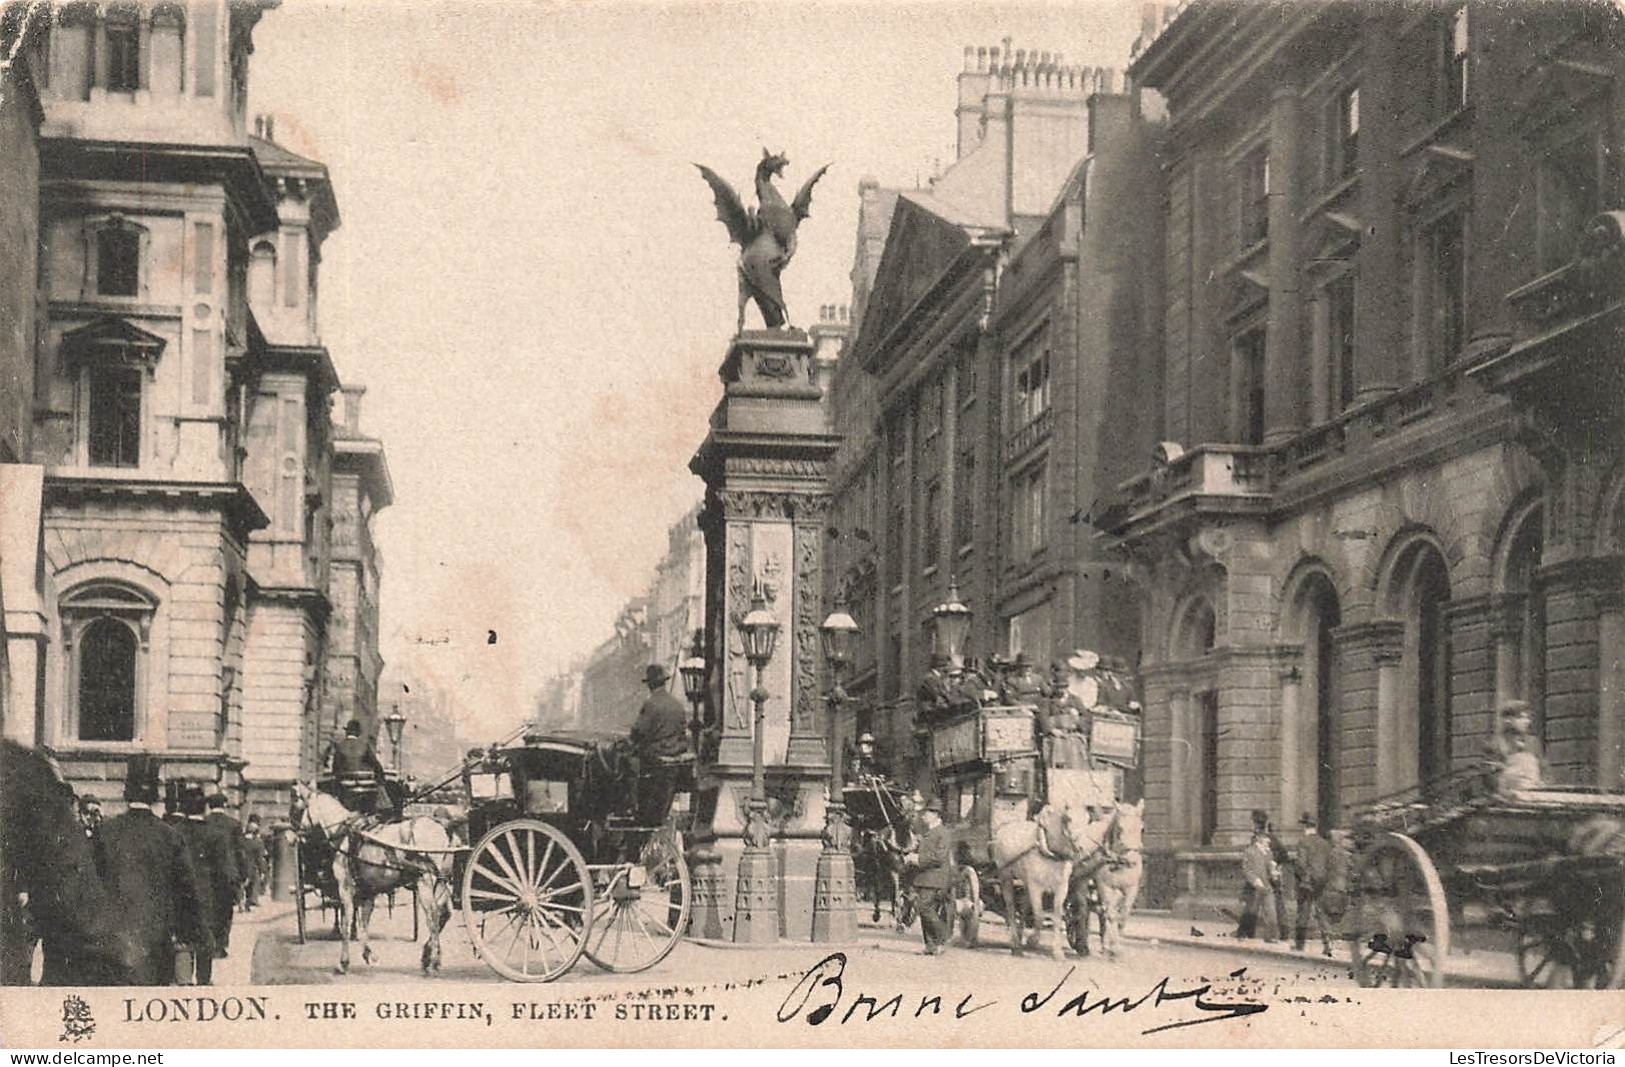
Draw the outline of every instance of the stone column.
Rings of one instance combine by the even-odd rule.
[[[1548,773],[1555,784],[1590,783],[1598,771],[1599,625],[1598,590],[1617,588],[1621,580],[1619,559],[1578,558],[1542,567],[1537,578],[1546,595],[1545,760]]]
[[[1270,444],[1293,435],[1303,423],[1301,379],[1305,365],[1301,337],[1300,291],[1297,246],[1298,220],[1298,126],[1299,92],[1293,84],[1277,86],[1271,98],[1269,145],[1269,322],[1265,358],[1265,441]]]
[[[1599,589],[1596,594],[1599,662],[1597,753],[1595,783],[1606,790],[1617,792],[1625,790],[1625,722],[1625,584],[1616,579],[1612,586]]]
[[[723,868],[736,867],[736,892],[707,883],[707,897],[735,901],[735,940],[810,937],[814,873],[824,821],[825,752],[821,732],[819,623],[822,617],[823,532],[828,504],[828,467],[839,439],[829,433],[821,389],[813,379],[814,344],[800,330],[746,331],[733,341],[720,371],[725,393],[711,419],[711,430],[689,466],[705,480],[716,515],[705,524],[708,593],[720,602],[708,606],[707,647],[713,650],[720,739],[716,758],[700,770],[716,801],[711,826]],[[742,855],[753,764],[755,670],[745,661],[739,626],[758,582],[781,627],[777,647],[760,680],[766,697],[762,736],[768,796],[767,820],[753,831],[768,850],[772,869],[758,862],[747,875],[730,862]]]
[[[1480,596],[1453,601],[1447,611],[1451,645],[1451,769],[1459,769],[1479,762],[1494,728],[1501,651],[1496,637],[1497,623],[1503,613],[1504,596]]]
[[[1309,751],[1314,752],[1316,734],[1312,723],[1306,739],[1302,714],[1302,649],[1282,650],[1277,671],[1280,689],[1280,781],[1279,806],[1281,827],[1296,826],[1296,817],[1304,810],[1314,811],[1315,805],[1304,801],[1304,784],[1301,779],[1301,760],[1306,744]]]
[[[1384,790],[1384,742],[1393,727],[1383,725],[1384,712],[1391,714],[1396,685],[1394,675],[1404,627],[1400,623],[1387,620],[1339,626],[1332,633],[1339,669],[1340,692],[1338,696],[1342,722],[1339,750],[1341,780],[1345,790],[1344,807],[1368,801]]]
[[[1408,308],[1407,286],[1399,280],[1400,227],[1396,224],[1401,168],[1398,164],[1399,128],[1392,118],[1402,110],[1397,99],[1396,74],[1400,60],[1393,15],[1385,5],[1371,5],[1363,11],[1362,53],[1360,99],[1363,120],[1359,136],[1360,174],[1359,215],[1364,226],[1359,252],[1358,321],[1356,379],[1357,399],[1362,402],[1394,391],[1405,378],[1405,349],[1399,342],[1399,325]]]

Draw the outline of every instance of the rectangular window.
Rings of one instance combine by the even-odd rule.
[[[122,23],[108,22],[105,29],[105,37],[107,48],[107,90],[121,92],[134,92],[140,88],[140,54],[138,29],[134,23]]]
[[[1355,371],[1357,276],[1351,271],[1326,286],[1328,362],[1331,386],[1332,416],[1337,415],[1354,404],[1356,393],[1356,378]]]
[[[192,402],[197,405],[208,405],[212,402],[214,394],[214,357],[213,332],[208,329],[192,329],[191,354],[193,371],[192,394]]]
[[[1335,129],[1335,142],[1332,146],[1334,164],[1333,177],[1338,180],[1352,176],[1358,168],[1358,140],[1360,121],[1358,86],[1352,86],[1340,93],[1336,102]]]
[[[1429,269],[1429,334],[1431,342],[1430,367],[1433,372],[1440,371],[1459,356],[1466,339],[1466,268],[1465,212],[1458,210],[1444,216],[1429,227],[1426,233],[1426,247]]]
[[[962,411],[975,403],[978,384],[977,363],[976,359],[977,353],[974,344],[968,344],[961,347],[957,356],[956,375],[956,402]]]
[[[1012,372],[1012,389],[1011,432],[1017,432],[1047,412],[1050,406],[1050,356],[1047,327],[1038,331],[1013,354],[1011,362]]]
[[[1249,152],[1239,164],[1237,179],[1240,247],[1247,248],[1268,238],[1270,177],[1268,145],[1260,145]]]
[[[1015,477],[1011,485],[1013,517],[1010,540],[1010,562],[1015,565],[1023,564],[1044,547],[1046,536],[1045,511],[1047,478],[1045,465],[1040,465]]]
[[[921,533],[921,569],[933,569],[939,564],[941,533],[940,517],[942,504],[940,480],[934,479],[926,486],[923,496],[923,513],[920,525]]]
[[[1218,826],[1218,777],[1219,761],[1218,698],[1216,692],[1206,691],[1197,696],[1200,740],[1199,780],[1197,785],[1198,803],[1198,840],[1201,845],[1212,845]]]
[[[211,97],[215,95],[217,55],[217,13],[215,3],[211,0],[196,7],[193,13],[193,29],[197,44],[194,86],[196,95],[200,97]]]
[[[1046,467],[1041,465],[1026,478],[1026,485],[1028,530],[1027,539],[1030,554],[1035,553],[1044,547],[1046,540],[1046,492],[1047,486]]]
[[[136,230],[111,226],[97,232],[97,261],[98,291],[101,295],[120,296],[134,296],[138,294],[139,272],[140,234]]]
[[[1234,365],[1237,378],[1237,400],[1239,404],[1237,434],[1240,443],[1254,445],[1263,444],[1265,427],[1265,357],[1268,330],[1261,328],[1243,334],[1236,340]]]
[[[88,428],[90,465],[104,467],[139,467],[141,427],[141,373],[138,369],[119,367],[98,367],[89,371]]]
[[[957,467],[955,490],[954,543],[957,548],[971,544],[973,534],[976,464],[975,450],[973,446],[961,450]]]
[[[1586,221],[1601,209],[1601,191],[1605,187],[1603,165],[1605,157],[1600,138],[1594,130],[1571,138],[1548,151],[1540,163],[1538,173],[1538,236],[1540,269],[1544,272],[1557,269],[1575,258],[1579,234]]]

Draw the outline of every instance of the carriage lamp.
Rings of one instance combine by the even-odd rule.
[[[834,608],[819,627],[823,651],[831,673],[831,686],[828,696],[828,750],[830,765],[823,848],[816,865],[812,940],[816,942],[846,942],[856,937],[855,878],[850,849],[850,833],[844,805],[843,754],[840,739],[840,708],[845,697],[840,678],[850,659],[860,629],[846,609],[844,595],[837,597]]]
[[[956,669],[963,666],[963,652],[969,633],[973,616],[972,610],[961,601],[956,577],[950,577],[947,600],[933,608],[931,612],[934,630],[934,651],[946,655]]]
[[[398,771],[401,765],[401,748],[406,716],[400,712],[398,704],[394,704],[391,713],[383,719],[392,748],[392,760],[394,769]]]
[[[769,695],[765,687],[765,669],[773,654],[780,625],[768,608],[761,580],[754,585],[751,609],[738,623],[745,656],[755,670],[755,685],[749,695],[754,707],[751,790],[744,828],[744,847],[740,858],[736,884],[734,941],[749,943],[770,943],[778,940],[778,893],[776,860],[770,848],[771,834],[765,778],[765,708]]]

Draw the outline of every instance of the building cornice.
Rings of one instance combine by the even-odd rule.
[[[100,499],[124,502],[154,502],[219,511],[224,515],[234,535],[246,543],[249,532],[269,526],[269,518],[245,486],[235,482],[198,482],[127,477],[49,473],[45,477],[44,496],[47,504],[84,499]]]
[[[46,137],[40,141],[41,178],[84,180],[134,180],[143,182],[220,183],[244,215],[250,232],[257,233],[278,227],[275,194],[255,154],[245,145],[181,145],[153,142],[87,140],[74,138]]]
[[[379,439],[368,437],[336,437],[332,443],[336,472],[355,472],[362,478],[364,490],[372,501],[374,513],[386,508],[394,503],[394,491],[383,444]]]

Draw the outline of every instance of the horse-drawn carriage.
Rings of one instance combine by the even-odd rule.
[[[525,735],[522,743],[492,749],[463,770],[471,798],[468,825],[472,847],[457,857],[454,874],[458,900],[474,949],[493,971],[513,981],[548,982],[568,972],[583,954],[599,967],[621,974],[650,969],[672,951],[687,928],[692,891],[678,817],[660,826],[635,825],[637,776],[623,749],[608,737],[578,732]],[[691,781],[678,783],[679,794],[692,792]]]
[[[1467,769],[1427,785],[1379,799],[1354,812],[1355,837],[1350,880],[1350,903],[1343,921],[1357,980],[1364,986],[1441,986],[1454,932],[1469,946],[1510,949],[1523,986],[1621,988],[1625,979],[1625,795],[1583,787],[1497,788],[1493,770]]]
[[[844,787],[843,794],[848,821],[853,831],[852,848],[859,902],[868,901],[872,907],[871,922],[879,922],[882,903],[890,904],[898,930],[906,929],[914,919],[914,899],[904,877],[903,857],[916,847],[912,830],[914,807],[908,794],[888,778],[875,773],[866,773]]]
[[[325,916],[331,914],[335,929],[340,921],[341,909],[338,886],[333,870],[331,846],[322,835],[300,833],[296,839],[294,851],[294,880],[293,887],[298,943],[305,944],[309,933],[309,914],[314,910]],[[387,811],[400,811],[405,805],[409,791],[406,781],[398,771],[386,771],[383,781],[375,787],[382,795],[377,803]],[[347,792],[346,785],[329,774],[316,780],[318,791],[343,799]],[[413,941],[419,936],[417,889],[412,885],[414,918]],[[389,906],[393,908],[394,898],[391,892]]]
[[[1123,804],[1125,773],[1138,766],[1140,719],[1129,675],[1084,651],[1069,659],[1069,674],[1042,685],[1001,687],[1004,698],[938,717],[927,728],[930,753],[946,817],[956,841],[955,917],[965,944],[976,945],[984,911],[1001,914],[1018,949],[1024,921],[1041,931],[1047,898],[1052,922],[1077,952],[1087,953],[1091,914],[1110,953],[1116,951],[1116,936],[1137,892],[1140,873],[1140,806]],[[1016,906],[1017,889],[1026,891],[1027,906]]]

